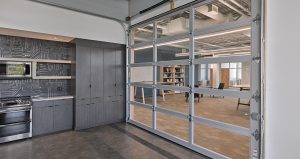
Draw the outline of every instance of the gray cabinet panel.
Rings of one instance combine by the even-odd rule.
[[[91,98],[99,98],[103,97],[103,49],[101,48],[91,48],[91,87]]]
[[[126,67],[125,62],[125,52],[121,50],[117,50],[116,53],[116,66],[115,64],[116,70],[116,96],[125,96],[125,71]]]
[[[50,133],[53,132],[53,106],[51,105],[47,105],[49,106],[41,106],[33,107],[33,136]]]
[[[96,120],[96,125],[100,125],[104,123],[105,123],[105,115],[104,110],[103,101],[99,99],[93,99],[93,103],[95,104]]]
[[[115,101],[110,101],[104,102],[104,107],[105,119],[105,123],[112,123],[116,122],[123,121],[125,117],[125,108],[124,106],[125,104],[123,100],[119,100]]]
[[[62,100],[54,101],[54,131],[59,131],[72,129],[73,119],[73,108],[72,99],[67,99],[69,100]]]
[[[125,100],[120,100],[115,102],[117,108],[116,109],[118,110],[116,115],[117,121],[125,121]]]
[[[93,127],[97,126],[97,108],[95,104],[96,103],[91,103],[88,107],[88,124],[87,122],[88,127]]]
[[[88,113],[89,113],[88,111],[90,103],[90,99],[85,99],[83,100],[76,100],[75,115],[75,129],[78,130],[82,129],[89,128],[88,119]]]
[[[115,49],[104,49],[104,63],[103,67],[105,71],[104,72],[104,79],[103,77],[104,85],[104,97],[116,96],[115,95],[115,91],[116,83],[115,78],[116,80],[115,65],[115,60],[116,58]]]
[[[90,80],[91,82],[90,76],[90,72],[91,68],[90,64],[91,60],[90,48],[82,46],[77,46],[76,53],[76,59],[78,59],[76,62],[76,97],[77,99],[88,98],[90,97]]]

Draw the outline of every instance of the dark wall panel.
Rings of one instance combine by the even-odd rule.
[[[58,42],[42,40],[27,38],[10,36],[0,35],[0,57],[9,58],[23,58],[40,59],[63,60],[75,60],[75,53],[74,46],[68,43]],[[0,97],[25,96],[40,96],[44,97],[59,96],[72,95],[71,80],[44,80],[22,79],[0,79]],[[60,64],[42,63],[37,64],[37,75],[48,76],[65,76],[74,75],[71,70],[71,66],[67,64]]]

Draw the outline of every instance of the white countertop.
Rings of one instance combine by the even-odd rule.
[[[32,101],[42,101],[53,100],[68,99],[72,99],[75,97],[73,96],[59,96],[55,97],[42,97],[32,98]]]

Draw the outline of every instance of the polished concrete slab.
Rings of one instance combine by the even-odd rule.
[[[12,142],[10,143],[0,144],[0,158],[3,159],[79,159],[140,159],[163,159],[167,158],[172,159],[177,159],[181,158],[186,159],[207,159],[207,157],[187,149],[164,139],[129,124],[121,123],[99,127],[77,132],[75,131],[71,131],[37,137],[30,139]]]

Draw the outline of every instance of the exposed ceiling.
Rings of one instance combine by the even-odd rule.
[[[198,30],[220,24],[230,22],[236,21],[250,16],[251,10],[251,0],[216,0],[211,3],[205,6],[201,6],[195,9],[195,29]],[[197,39],[195,39],[195,51],[203,54],[208,53],[213,54],[214,52],[231,53],[229,52],[235,53],[239,50],[245,52],[249,52],[251,44],[251,36],[250,38],[251,30],[249,29],[241,30],[243,31],[234,32],[227,34],[222,34],[219,36],[215,36]],[[184,33],[188,33],[189,27],[189,12],[185,11],[176,15],[162,20],[157,22],[157,28],[158,38],[161,38],[178,34]],[[153,36],[153,27],[150,23],[150,25],[138,29],[134,31],[135,40],[133,41],[136,43],[140,43],[144,41],[151,41]],[[166,45],[167,49],[171,47],[176,50],[180,50],[184,49],[185,50],[189,48],[189,41]],[[228,51],[224,50],[228,48]]]

